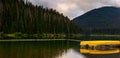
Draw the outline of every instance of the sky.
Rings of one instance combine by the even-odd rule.
[[[37,5],[41,5],[45,7],[56,9],[58,12],[62,13],[66,16],[68,16],[71,20],[76,17],[82,15],[87,12],[93,9],[94,9],[106,6],[111,6],[120,7],[120,0],[30,0],[29,1],[33,3],[31,4]]]

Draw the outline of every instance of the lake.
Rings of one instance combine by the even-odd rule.
[[[56,40],[58,41],[29,41],[13,42],[0,42],[0,58],[120,58],[120,53],[108,54],[87,54],[80,52],[80,42],[71,41],[63,40],[59,41],[61,40]]]

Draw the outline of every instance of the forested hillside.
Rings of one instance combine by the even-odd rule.
[[[120,34],[120,8],[119,7],[115,7],[111,6],[112,7],[103,7],[96,9],[92,9],[94,10],[89,11],[81,16],[76,17],[73,21],[74,22],[80,26],[80,28],[81,26],[83,30],[90,33],[106,34]]]
[[[8,34],[12,33],[19,32],[27,34],[34,34],[49,33],[53,33],[51,34],[58,33],[62,33],[66,34],[70,33],[68,34],[73,33],[80,33],[81,31],[81,30],[77,25],[73,24],[74,23],[70,21],[68,17],[66,17],[62,14],[58,12],[55,10],[49,8],[45,8],[42,6],[35,6],[31,4],[31,3],[26,0],[27,1],[19,0],[0,0],[0,32],[6,33],[10,33]]]

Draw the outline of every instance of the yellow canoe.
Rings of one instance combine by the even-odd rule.
[[[80,44],[80,52],[83,53],[96,54],[106,54],[119,53],[120,51],[120,41],[118,40],[115,41],[111,40],[101,40],[99,41],[81,41]]]
[[[119,40],[113,41],[115,40],[101,40],[99,41],[82,41],[81,40],[80,45],[87,45],[91,46],[104,45],[117,45],[115,44],[120,45],[120,41]]]

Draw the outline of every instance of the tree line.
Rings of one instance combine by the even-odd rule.
[[[12,33],[19,32],[27,34],[35,34],[50,33],[54,34],[57,33],[72,34],[81,33],[81,28],[79,27],[71,21],[70,22],[69,18],[65,16],[61,13],[60,13],[53,9],[49,8],[46,7],[46,8],[42,6],[32,5],[32,3],[26,0],[0,0],[0,32],[2,32],[8,34]]]

